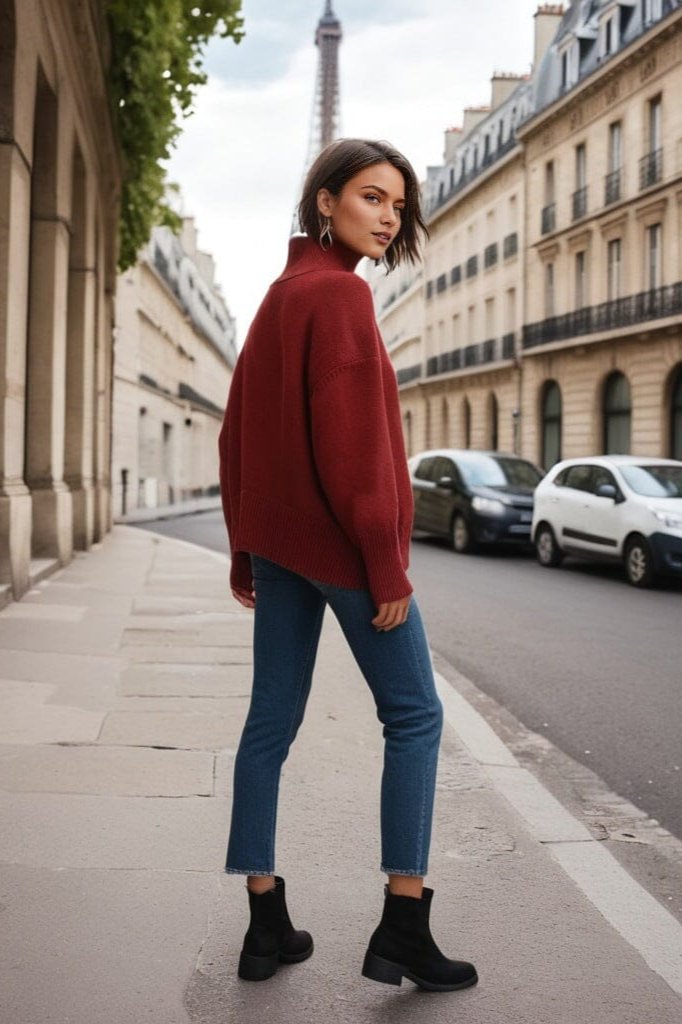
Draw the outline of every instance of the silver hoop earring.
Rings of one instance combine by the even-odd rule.
[[[321,247],[325,251],[331,247],[333,243],[333,239],[331,229],[331,218],[325,216],[319,239],[319,243]]]

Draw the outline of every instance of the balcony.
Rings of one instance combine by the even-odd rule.
[[[449,351],[429,358],[426,363],[426,373],[427,377],[471,367],[483,366],[494,362],[501,358],[514,358],[514,333],[505,336],[500,344],[495,338]]]
[[[573,221],[580,219],[586,215],[587,209],[587,185],[581,188],[572,193],[572,217]]]
[[[498,247],[497,243],[492,243],[485,248],[484,253],[484,266],[486,269],[495,265],[498,261]]]
[[[518,253],[518,236],[517,232],[513,232],[505,237],[503,243],[503,258],[506,259],[513,257]]]
[[[479,256],[475,255],[468,258],[466,262],[466,277],[470,278],[474,276],[478,273],[478,257]]]
[[[605,205],[609,205],[620,200],[621,196],[621,179],[622,173],[621,169],[617,169],[605,176],[605,196],[604,201]]]
[[[648,153],[639,161],[640,181],[640,189],[642,190],[662,181],[663,169],[662,163],[663,157],[663,151],[661,147]]]
[[[523,332],[523,348],[527,349],[553,342],[620,328],[682,314],[682,281],[671,285],[665,286],[578,310],[525,326]]]
[[[396,374],[398,385],[403,385],[421,377],[423,369],[421,362],[410,367],[399,369]]]
[[[542,210],[541,219],[541,232],[543,235],[553,232],[556,226],[556,203],[552,202],[544,207]]]

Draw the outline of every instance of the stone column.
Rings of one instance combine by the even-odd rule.
[[[33,216],[31,233],[30,286],[28,337],[26,481],[32,492],[33,510],[32,553],[34,557],[56,557],[63,565],[72,557],[72,505],[70,492],[63,479],[64,460],[66,352],[66,309],[69,243],[69,229],[61,217]]]
[[[31,546],[31,496],[23,480],[25,435],[25,383],[31,177],[29,166],[16,143],[0,143],[0,584],[9,584],[16,599],[28,589]]]

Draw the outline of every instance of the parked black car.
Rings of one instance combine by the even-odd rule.
[[[465,553],[472,551],[477,544],[530,543],[534,490],[544,475],[533,463],[517,456],[494,451],[475,451],[467,449],[437,449],[419,453],[408,460],[412,480],[415,508],[414,530],[449,538],[455,551]]]

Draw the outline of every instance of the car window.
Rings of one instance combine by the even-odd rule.
[[[616,479],[610,471],[604,467],[600,466],[593,466],[590,481],[590,489],[595,495],[599,487],[604,484],[609,484],[615,486],[617,493],[619,490]]]
[[[682,498],[682,465],[668,464],[639,466],[633,465],[620,467],[621,474],[632,490],[641,495],[648,497],[673,498]]]
[[[452,477],[452,464],[450,460],[444,457],[436,457],[433,468],[433,480],[438,481],[441,477],[448,476]]]
[[[590,492],[591,486],[592,471],[594,467],[590,465],[574,465],[567,469],[564,485],[573,489]]]
[[[553,481],[554,485],[559,486],[566,486],[566,480],[570,467],[566,467],[558,473],[555,477]]]
[[[431,456],[421,460],[414,474],[417,479],[424,480],[433,480],[432,471],[437,457]]]
[[[501,487],[517,486],[535,488],[540,481],[542,476],[532,464],[520,458],[497,456],[493,457],[483,454],[468,453],[458,459],[458,469],[469,487],[476,486]]]

